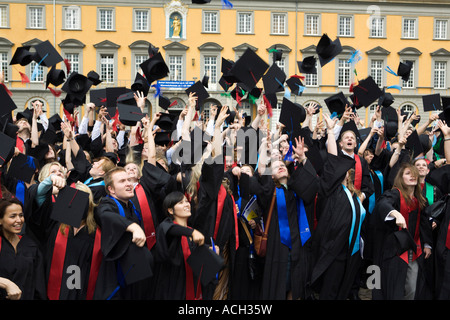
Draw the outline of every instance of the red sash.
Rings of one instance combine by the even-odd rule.
[[[237,210],[236,206],[237,206],[234,200],[234,199],[233,195],[230,195],[233,203],[233,211],[234,219],[235,231],[235,235],[236,247],[235,245],[236,251],[239,247],[239,234],[238,230],[237,215]]]
[[[55,242],[54,247],[50,269],[49,277],[47,287],[47,293],[49,300],[59,300],[63,271],[64,263],[66,252],[67,243],[69,231],[68,225],[65,229],[65,234],[64,236],[60,230],[58,230]]]
[[[150,251],[156,242],[156,235],[152,215],[147,199],[145,192],[141,184],[138,184],[135,189],[139,204],[141,209],[141,213],[143,221],[145,234],[147,239],[147,246]]]
[[[22,154],[23,152],[24,154],[24,142],[18,135],[16,138],[16,146]]]
[[[413,251],[413,256],[412,261],[416,260],[422,253],[422,250],[420,242],[420,234],[419,230],[420,222],[420,209],[417,198],[413,198],[413,202],[410,206],[407,203],[399,189],[400,195],[400,212],[405,219],[407,227],[409,222],[409,213],[413,210],[418,209],[417,219],[414,237],[414,240],[417,246],[416,254]],[[407,251],[400,255],[401,259],[408,263],[408,251]]]
[[[362,168],[361,161],[360,157],[356,154],[354,156],[355,162],[356,160],[355,167],[355,178],[354,185],[357,190],[361,190],[362,182]]]
[[[187,261],[187,260],[191,253],[188,242],[187,237],[183,236],[182,235],[181,240],[182,249],[185,267],[186,279],[186,300],[202,300],[202,295],[200,283],[200,276],[198,281],[197,290],[197,296],[195,293],[194,282],[194,278],[192,269]],[[177,223],[174,221],[176,225]]]
[[[94,293],[97,279],[100,267],[102,261],[101,242],[101,230],[97,227],[96,231],[94,244],[90,271],[87,291],[86,300],[92,300]]]
[[[218,195],[217,214],[215,224],[214,234],[213,239],[216,240],[216,238],[218,231],[222,215],[223,211],[224,204],[227,192],[223,185],[221,185],[219,191]]]

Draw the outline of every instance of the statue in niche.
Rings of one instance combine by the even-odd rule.
[[[181,20],[178,15],[176,15],[173,17],[172,26],[172,37],[175,38],[180,38],[181,34]]]

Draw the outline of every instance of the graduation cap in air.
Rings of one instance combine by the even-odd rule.
[[[424,112],[435,111],[442,110],[441,102],[441,98],[439,93],[436,94],[422,95],[423,108]]]
[[[234,123],[234,120],[236,116],[236,112],[235,111],[231,111],[228,109],[227,113],[228,115],[224,122],[226,123],[224,124],[230,125]]]
[[[402,78],[403,81],[408,81],[409,79],[410,73],[413,63],[413,61],[406,60],[405,62],[400,62],[398,67],[397,74],[398,76]]]
[[[16,143],[15,139],[2,132],[0,132],[0,165],[3,165],[2,166],[6,163],[13,157]]]
[[[201,81],[197,81],[191,86],[185,90],[186,93],[189,97],[189,95],[192,91],[197,97],[196,105],[195,110],[199,110],[204,100],[208,98],[210,96],[208,92],[203,85]]]
[[[131,90],[135,92],[140,91],[138,92],[142,92],[144,96],[147,96],[150,88],[150,86],[146,78],[139,73],[136,73],[135,79],[133,84],[131,86]]]
[[[0,117],[4,115],[9,114],[14,110],[18,108],[17,107],[15,103],[4,87],[0,85]]]
[[[98,73],[92,70],[88,72],[87,77],[93,84],[95,86],[96,86],[102,82],[102,80],[100,80],[100,77]]]
[[[248,93],[248,97],[250,100],[251,101],[255,101],[260,98],[261,95],[263,90],[262,88],[255,87],[250,91]]]
[[[124,93],[117,97],[117,104],[121,103],[124,104],[130,105],[137,106],[136,99],[135,101],[134,94],[136,94],[132,91],[130,91],[125,93]]]
[[[37,167],[36,160],[34,157],[25,155],[25,154],[20,153],[12,158],[9,169],[8,173],[9,175],[27,183],[30,183],[36,171]]]
[[[210,0],[192,0],[192,4],[204,4],[209,3],[212,1]]]
[[[155,81],[163,78],[167,76],[169,72],[169,69],[164,60],[160,52],[158,52],[151,57],[140,64],[140,66],[149,84]]]
[[[72,72],[63,85],[62,90],[67,93],[70,97],[71,102],[72,102],[76,105],[81,105],[84,103],[86,95],[93,83],[85,76],[76,72]]]
[[[127,242],[129,243],[128,248],[123,255],[119,259],[121,272],[123,276],[124,285],[129,285],[143,280],[149,278],[153,276],[152,270],[154,261],[153,262],[153,257],[149,250],[145,247],[139,247],[130,240]]]
[[[25,66],[29,64],[33,61],[34,53],[33,53],[29,51],[31,47],[32,46],[25,46],[21,47],[18,47],[15,52],[9,64],[12,65],[16,64],[20,64],[21,66]]]
[[[279,122],[283,124],[288,132],[292,133],[301,127],[301,123],[305,120],[306,116],[306,111],[302,105],[295,103],[283,96],[283,99],[279,118]],[[290,138],[293,140],[293,137]]]
[[[383,95],[383,92],[378,86],[371,76],[364,79],[359,81],[358,85],[354,86],[353,89],[354,94],[358,102],[358,106],[363,106],[368,107],[381,96]]]
[[[394,108],[389,106],[390,107],[383,107],[381,110],[381,115],[382,119],[384,122],[384,132],[385,138],[386,140],[390,140],[396,136],[398,129],[398,117],[397,112]]]
[[[417,246],[414,240],[414,239],[410,233],[406,228],[402,229],[394,232],[395,239],[397,240],[398,248],[397,254],[402,255],[405,251],[412,250],[416,253],[417,247]]]
[[[170,99],[164,96],[160,95],[158,99],[158,101],[159,107],[160,107],[165,110],[167,110],[171,104]]]
[[[205,74],[202,79],[202,85],[206,88],[208,88],[209,80],[209,76],[208,76]]]
[[[174,113],[170,113],[162,112],[160,118],[156,121],[155,125],[159,126],[162,130],[172,130],[176,124],[176,122],[175,121],[178,116],[178,115]]]
[[[262,59],[251,49],[248,47],[241,57],[236,61],[231,70],[231,73],[242,83],[246,86],[246,91],[253,89],[265,73],[270,66]]]
[[[328,63],[332,60],[342,51],[342,47],[339,38],[337,38],[333,41],[329,38],[327,34],[323,34],[316,47],[316,53],[318,54],[319,60],[321,67],[322,67]]]
[[[219,80],[219,83],[225,92],[226,92],[232,87],[233,83],[227,81],[223,75]]]
[[[48,40],[46,40],[34,46],[35,51],[34,60],[35,61],[39,64],[43,66],[50,67],[55,65],[60,62],[64,60],[62,57],[54,47]]]
[[[338,93],[324,99],[324,101],[327,106],[329,110],[331,115],[336,114],[340,119],[341,117],[345,111],[346,105],[348,105],[348,101],[345,97],[342,91]]]
[[[441,96],[443,97],[441,97],[442,103],[443,110],[444,109],[448,107],[450,107],[450,97]]]
[[[221,67],[222,77],[228,85],[229,88],[233,83],[235,83],[239,81],[239,79],[235,77],[232,73],[232,69],[235,63],[234,61],[227,59],[226,59],[222,57],[221,63]]]
[[[117,99],[122,95],[131,91],[132,90],[125,87],[109,87],[107,88],[106,89],[106,106],[110,117],[114,117],[116,111],[117,105]]]
[[[67,186],[62,189],[59,192],[55,202],[53,205],[51,216],[52,219],[60,222],[77,228],[81,226],[81,221],[87,217],[87,213],[89,208],[89,193],[77,189],[69,186]]]
[[[170,144],[171,140],[171,136],[173,131],[160,131],[155,133],[154,138],[155,144],[161,146],[166,146]]]
[[[2,131],[4,133],[8,136],[14,139],[18,138],[17,137],[17,133],[19,129],[20,128],[16,125],[8,121],[9,122],[2,123],[3,128]]]
[[[302,61],[298,61],[297,63],[299,70],[300,73],[309,74],[317,74],[316,62],[316,58],[313,56],[307,56],[309,57],[305,57]]]
[[[230,92],[231,97],[236,101],[238,101],[238,102],[245,96],[246,92],[239,84],[236,84],[235,88]]]
[[[363,142],[361,140],[360,133],[356,124],[355,121],[351,120],[346,122],[345,122],[340,132],[339,136],[337,140],[340,140],[343,133],[347,131],[351,131],[355,134],[357,143],[359,142]]]
[[[64,83],[65,77],[66,77],[65,74],[64,70],[60,69],[57,69],[53,66],[49,71],[47,74],[46,81],[46,88],[48,88],[48,84],[52,84],[57,87],[63,83]]]
[[[358,100],[358,98],[354,95],[356,94],[352,94],[349,96],[351,103],[352,101],[352,108],[355,109],[359,109],[363,107]]]
[[[146,113],[143,113],[139,107],[132,105],[118,103],[117,106],[119,117],[120,122],[125,125],[132,126],[136,125],[136,123],[146,116]]]
[[[200,277],[200,281],[203,286],[206,286],[216,278],[216,274],[225,266],[223,258],[212,250],[206,245],[202,245],[195,248],[187,259],[187,261],[196,277]]]
[[[405,147],[405,148],[410,150],[412,153],[413,158],[415,158],[424,151],[423,146],[417,133],[417,131],[413,130],[411,134],[407,137],[407,141]]]
[[[290,90],[294,95],[301,96],[305,88],[305,87],[300,78],[298,77],[293,76],[286,80],[286,84],[287,84]]]
[[[394,99],[391,93],[387,92],[385,92],[385,88],[383,88],[382,91],[383,94],[378,98],[378,105],[384,107],[388,107],[392,105],[394,101]]]
[[[283,51],[280,49],[275,48],[268,52],[272,52],[273,56],[273,60],[274,62],[277,61],[281,61],[282,59]]]
[[[106,106],[106,88],[102,88],[100,89],[92,89],[89,91],[90,97],[90,102],[95,104],[96,107]]]
[[[33,109],[29,108],[27,108],[22,111],[17,113],[16,116],[16,121],[20,119],[25,118],[30,124],[32,123],[33,113],[34,112]]]
[[[284,85],[284,83],[286,79],[286,74],[280,69],[276,63],[273,63],[268,70],[263,76],[262,78],[264,87],[264,91],[267,93],[273,93],[282,92],[285,90]]]

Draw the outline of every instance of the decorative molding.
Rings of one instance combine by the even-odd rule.
[[[288,53],[292,51],[292,49],[291,49],[287,46],[283,44],[277,43],[279,44],[275,44],[267,48],[266,50],[269,51],[272,49],[278,48],[276,49],[281,49],[283,53]]]
[[[419,51],[419,50],[413,47],[406,47],[398,52],[399,55],[419,56],[423,53]]]
[[[33,38],[35,39],[32,39],[23,43],[22,42],[22,46],[33,46],[38,44],[42,42],[43,41],[37,38]]]
[[[167,51],[186,51],[190,48],[189,47],[180,43],[176,42],[173,42],[167,45],[163,46],[163,49]]]
[[[232,48],[235,51],[244,51],[248,48],[249,48],[255,52],[259,49],[247,43],[243,43],[243,44],[236,46]]]
[[[120,45],[114,43],[108,40],[105,40],[103,41],[93,45],[95,49],[116,49],[120,48]]]
[[[133,50],[143,49],[148,50],[149,46],[152,46],[153,49],[155,47],[149,42],[145,40],[137,40],[130,44],[128,47]]]
[[[447,50],[443,48],[441,48],[429,54],[432,56],[435,57],[446,57],[446,58],[450,57],[450,51]]]
[[[10,47],[14,46],[14,43],[13,43],[9,40],[5,38],[1,37],[0,38],[0,46],[3,47]]]
[[[198,49],[201,51],[213,51],[217,52],[218,51],[222,51],[224,48],[218,44],[214,42],[207,42],[198,47]]]
[[[390,51],[387,50],[380,46],[376,46],[378,47],[374,47],[374,48],[367,51],[366,52],[367,55],[381,55],[386,56],[390,54]]]
[[[303,49],[300,49],[300,52],[304,54],[315,54],[316,52],[316,45],[311,45]]]
[[[74,48],[81,49],[85,47],[85,44],[80,41],[76,39],[67,39],[62,41],[57,45],[61,48]]]

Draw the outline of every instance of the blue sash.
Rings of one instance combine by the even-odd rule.
[[[289,224],[288,220],[286,203],[284,189],[282,188],[276,188],[276,192],[277,208],[280,235],[280,239],[283,244],[287,246],[291,249],[292,247]],[[295,195],[296,199],[297,209],[297,218],[299,225],[299,229],[302,247],[311,236],[311,232],[310,231],[305,209],[302,199]]]
[[[83,183],[85,184],[89,187],[100,186],[105,186],[105,184],[104,180],[100,181],[95,183],[89,184],[93,179],[93,177],[92,177],[88,179]]]
[[[122,206],[119,201],[115,198],[108,195],[108,197],[114,200],[118,207],[120,215],[123,217],[126,217],[125,214],[124,210]],[[137,217],[139,221],[140,223],[141,221],[141,217],[139,213],[135,207],[131,200],[129,200],[133,208],[134,213]]]
[[[18,179],[16,186],[16,190],[15,194],[16,198],[22,202],[22,204],[24,204],[25,196],[25,185],[23,181],[19,180]]]
[[[369,198],[369,206],[368,210],[370,214],[372,213],[375,205],[375,191]],[[383,192],[383,175],[380,171],[376,170],[377,171],[374,171],[378,178],[380,182],[381,186],[381,195]],[[373,179],[372,175],[370,175],[370,176],[373,184]]]
[[[360,208],[360,219],[358,228],[357,232],[357,236],[353,247],[351,255],[359,251],[360,241],[360,232],[362,223],[365,217],[366,211],[362,205],[361,201],[360,200],[358,196],[357,198]],[[352,223],[349,238],[349,246],[351,243],[355,227],[356,217],[356,211],[352,195],[346,186],[342,185],[343,188],[346,193],[347,196],[352,208]]]

